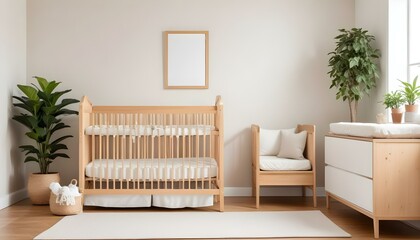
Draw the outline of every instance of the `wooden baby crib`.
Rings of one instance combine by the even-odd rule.
[[[204,194],[214,196],[212,201],[219,202],[219,210],[224,211],[224,192],[223,152],[224,148],[223,135],[223,105],[219,95],[214,106],[94,106],[85,95],[80,102],[79,123],[79,181],[81,191],[86,195],[140,195],[144,194],[157,195],[197,195]]]

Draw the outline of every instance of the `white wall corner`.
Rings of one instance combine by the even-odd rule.
[[[22,189],[0,197],[0,210],[7,207],[12,205],[28,197],[27,190],[28,189],[24,188]]]
[[[302,195],[301,188],[302,187],[262,187],[261,190],[261,196],[300,196]],[[225,196],[252,196],[252,188],[250,187],[226,187],[224,188]],[[325,188],[323,187],[317,187],[317,196],[325,196]],[[308,196],[312,196],[312,192],[310,189],[306,188],[306,195]]]

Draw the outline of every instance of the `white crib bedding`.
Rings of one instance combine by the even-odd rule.
[[[330,133],[334,134],[370,138],[420,138],[420,124],[387,124],[365,123],[337,122],[339,123],[330,123]]]
[[[202,207],[213,206],[213,195],[203,194],[179,195],[141,195],[137,194],[125,195],[104,195],[85,195],[84,200],[84,205],[87,206],[112,207],[117,208],[126,208],[149,207],[153,206],[158,207],[171,208]]]
[[[93,125],[95,126],[90,126],[85,129],[85,134],[88,135],[117,136],[115,135],[126,136],[172,136],[195,135],[210,135],[211,131],[215,129],[213,125],[169,125],[167,126],[157,125],[100,125]]]
[[[153,195],[152,198],[152,206],[158,207],[171,208],[177,208],[194,207],[192,208],[198,207],[202,207],[213,206],[213,195],[201,194],[196,194],[192,195]]]
[[[137,194],[123,195],[100,194],[102,195],[84,195],[84,205],[87,206],[111,207],[119,208],[142,207],[150,207],[152,200],[152,196],[147,194],[141,195]]]
[[[86,166],[85,173],[87,177],[92,177],[106,179],[129,179],[152,180],[172,180],[193,179],[198,178],[217,177],[218,168],[216,160],[213,158],[205,157],[207,158],[178,158],[156,159],[121,159],[117,160],[109,159],[98,159],[91,162]]]

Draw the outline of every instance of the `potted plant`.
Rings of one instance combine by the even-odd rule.
[[[335,87],[337,88],[336,99],[341,99],[348,102],[350,110],[350,117],[352,122],[356,122],[358,100],[359,102],[365,94],[369,94],[370,90],[375,87],[375,80],[379,77],[377,65],[374,60],[379,58],[379,50],[372,47],[371,42],[375,40],[374,36],[368,34],[368,31],[358,28],[352,28],[351,30],[339,29],[340,33],[341,34],[334,38],[337,39],[335,51],[328,53],[332,55],[328,62],[331,69],[328,73],[332,81],[330,88]]]
[[[416,105],[416,101],[420,98],[420,86],[417,86],[417,80],[418,76],[416,76],[411,83],[398,80],[402,85],[403,83],[403,90],[401,90],[401,94],[402,93],[406,103],[405,108],[406,112],[417,112],[418,105]]]
[[[400,91],[393,91],[385,94],[383,104],[387,107],[385,108],[390,108],[392,112],[391,112],[393,123],[401,123],[403,113],[400,107],[405,103],[405,99]]]
[[[39,168],[39,172],[31,175],[28,180],[28,194],[33,204],[48,204],[50,195],[49,186],[51,182],[59,182],[59,177],[58,173],[52,173],[48,170],[50,165],[57,157],[68,158],[70,157],[62,151],[68,149],[62,141],[73,136],[71,135],[59,136],[59,130],[71,127],[62,122],[62,117],[65,115],[77,114],[79,112],[65,108],[68,105],[79,102],[78,100],[69,98],[58,100],[64,95],[72,90],[54,91],[61,82],[49,81],[41,77],[33,77],[37,80],[39,87],[34,84],[30,85],[17,85],[19,89],[23,92],[24,96],[12,96],[16,101],[12,104],[16,107],[24,111],[13,116],[13,119],[25,126],[29,130],[24,134],[35,143],[31,145],[23,145],[19,147],[26,155],[24,162],[34,162],[38,164]]]

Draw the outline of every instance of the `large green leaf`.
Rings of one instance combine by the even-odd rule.
[[[46,136],[47,132],[48,131],[44,128],[37,127],[36,129],[35,127],[35,131],[38,136],[38,138],[44,138]]]
[[[48,81],[44,78],[36,76],[33,77],[37,80],[37,81],[39,85],[43,91],[46,91],[46,89],[48,85]]]
[[[54,153],[59,150],[64,150],[68,149],[66,145],[64,144],[53,144],[55,145],[51,145],[50,152],[50,153]]]
[[[50,97],[51,97],[51,104],[54,105],[57,103],[58,99],[66,93],[70,92],[72,90],[63,90],[65,91],[60,91],[52,93]]]
[[[58,143],[68,138],[74,137],[71,135],[66,135],[64,136],[63,136],[57,139],[52,142],[51,141],[51,145],[57,144]]]
[[[18,147],[21,148],[23,152],[27,152],[26,153],[25,155],[32,154],[38,154],[36,155],[40,154],[40,151],[38,149],[31,145],[23,145]]]
[[[38,90],[37,89],[30,86],[24,85],[17,85],[20,90],[31,100],[32,100],[36,101],[40,99],[39,98],[37,95]]]
[[[30,129],[32,129],[32,125],[28,118],[26,114],[21,114],[23,115],[17,115],[11,118],[14,120],[20,123]]]
[[[53,81],[49,82],[49,83],[45,91],[47,94],[51,94],[56,87],[60,84],[60,82]]]
[[[36,158],[32,156],[27,156],[24,161],[25,163],[28,162],[39,162],[39,159]]]
[[[65,128],[69,128],[70,126],[65,124],[61,122],[57,124],[50,130],[51,135],[58,130]]]
[[[51,154],[49,157],[50,159],[54,159],[58,157],[66,158],[70,158],[67,154],[61,153],[53,153],[55,154]]]
[[[37,133],[33,132],[28,132],[26,133],[25,134],[25,135],[34,140],[38,142],[39,142],[39,135]]]
[[[52,115],[44,115],[42,118],[43,123],[44,123],[47,128],[50,128],[50,126],[60,121],[57,119]]]
[[[73,114],[78,115],[78,111],[71,110],[67,109],[62,109],[58,111],[53,115],[57,116],[64,115],[71,115]]]
[[[60,104],[57,105],[57,108],[58,110],[66,106],[72,104],[80,102],[78,101],[80,100],[72,99],[63,99]]]
[[[14,103],[13,105],[17,107],[21,108],[29,112],[33,111],[32,110],[28,105],[21,103]]]

